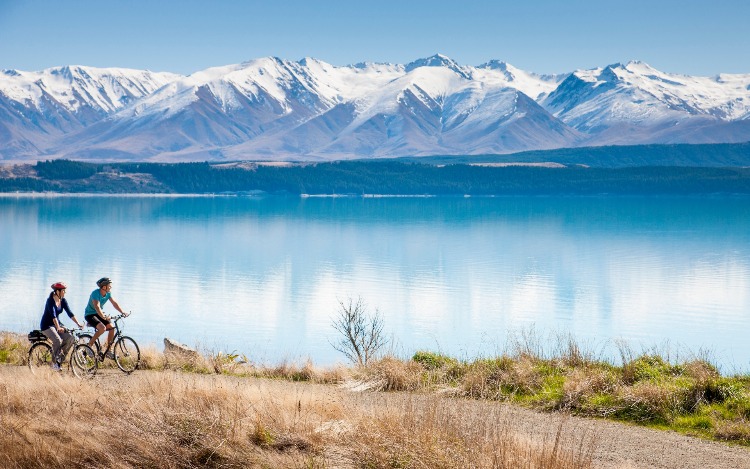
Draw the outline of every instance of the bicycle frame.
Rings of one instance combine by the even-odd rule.
[[[44,344],[52,362],[56,362],[61,365],[70,359],[70,368],[76,376],[83,377],[80,373],[82,370],[86,375],[93,376],[96,372],[98,366],[98,362],[94,356],[94,350],[87,346],[85,347],[90,351],[91,355],[86,356],[94,359],[93,367],[83,368],[87,365],[73,357],[79,347],[84,347],[79,343],[80,337],[86,333],[78,329],[71,329],[63,327],[64,331],[73,337],[73,343],[67,352],[62,355],[59,360],[52,354],[53,348],[52,341],[40,331],[33,331],[28,337],[31,344],[28,351],[29,361],[29,366],[34,372],[34,366],[31,361],[32,355],[32,351],[40,344]],[[74,367],[73,363],[74,359],[79,368]],[[36,335],[32,338],[34,332],[40,333],[40,335]]]
[[[103,350],[98,337],[93,345],[101,360],[108,356],[111,350],[112,354],[109,358],[113,358],[118,367],[124,372],[128,374],[133,372],[137,368],[140,361],[140,351],[137,344],[133,338],[123,335],[124,327],[121,326],[120,321],[127,316],[122,314],[110,319],[110,324],[113,324],[113,337],[107,349]],[[82,335],[90,340],[93,336],[88,333]]]

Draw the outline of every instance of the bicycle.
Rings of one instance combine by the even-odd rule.
[[[92,377],[96,374],[99,362],[93,348],[85,344],[80,343],[81,332],[65,328],[66,332],[73,334],[75,338],[73,346],[70,348],[69,367],[73,374],[79,378],[88,377]],[[50,368],[53,362],[52,345],[47,337],[39,330],[33,330],[26,336],[31,343],[28,354],[28,365],[33,374],[36,370],[46,367]],[[63,363],[66,357],[62,357],[58,364],[59,365]]]
[[[113,344],[109,344],[112,350],[114,360],[120,370],[127,374],[131,373],[137,369],[140,363],[140,350],[135,340],[128,336],[122,335],[122,329],[119,323],[126,316],[121,314],[111,319],[116,331]],[[102,353],[98,337],[94,345],[97,355],[102,362],[107,357],[106,354],[109,350]],[[90,333],[86,332],[78,335],[79,343],[88,344],[93,337]]]

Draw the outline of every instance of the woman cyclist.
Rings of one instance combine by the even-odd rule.
[[[87,303],[84,315],[88,325],[95,328],[96,330],[88,345],[94,348],[97,339],[106,331],[108,331],[107,341],[101,353],[101,359],[105,356],[109,358],[113,358],[112,353],[108,351],[114,339],[115,331],[114,327],[110,322],[110,316],[104,314],[102,308],[107,301],[111,302],[114,308],[124,316],[128,316],[111,295],[112,281],[109,277],[104,277],[95,282],[99,288],[92,292]]]
[[[51,341],[53,358],[51,367],[56,371],[60,371],[60,364],[70,348],[74,343],[74,338],[72,334],[66,332],[60,321],[60,316],[64,310],[81,330],[83,327],[72,312],[65,297],[67,285],[61,282],[57,282],[51,285],[52,290],[45,304],[44,312],[41,320],[40,327],[43,334]]]

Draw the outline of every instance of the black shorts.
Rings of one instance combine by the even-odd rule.
[[[106,327],[106,326],[110,325],[110,321],[105,319],[100,318],[98,315],[94,314],[94,315],[85,316],[86,322],[88,325],[94,328],[97,328],[98,324],[102,324]]]

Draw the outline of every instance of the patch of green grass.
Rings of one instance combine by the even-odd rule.
[[[672,424],[675,428],[682,429],[696,430],[705,431],[713,429],[713,421],[711,417],[707,415],[682,415],[674,418]]]

